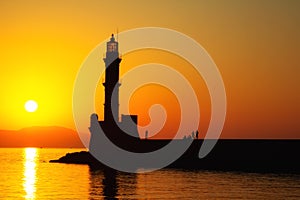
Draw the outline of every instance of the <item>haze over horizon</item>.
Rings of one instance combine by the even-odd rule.
[[[81,64],[92,49],[96,47],[100,42],[108,40],[110,34],[135,28],[151,26],[169,28],[183,33],[194,39],[206,49],[217,65],[223,78],[227,96],[227,117],[221,138],[300,138],[300,92],[300,65],[299,59],[300,45],[300,2],[291,0],[283,1],[270,0],[260,1],[237,0],[221,1],[186,1],[182,2],[170,1],[117,1],[113,2],[97,1],[33,1],[28,2],[20,1],[0,1],[1,51],[1,82],[0,89],[2,96],[0,100],[0,129],[15,130],[33,126],[60,126],[75,129],[72,112],[72,94],[75,79]],[[196,73],[188,62],[170,53],[156,50],[144,50],[123,55],[120,70],[121,77],[128,71],[142,64],[155,62],[165,64],[177,70],[190,81],[197,95],[201,111],[200,136],[205,134],[210,118],[210,100],[206,85],[200,75]],[[147,85],[134,92],[129,105],[120,102],[120,114],[129,108],[130,113],[139,115],[139,125],[147,125],[150,121],[148,111],[152,104],[163,104],[169,117],[164,128],[156,137],[161,138],[170,138],[180,122],[180,108],[174,95],[168,89],[155,85]],[[99,83],[96,98],[96,110],[101,119],[103,111],[103,86]],[[34,113],[24,109],[24,103],[29,100],[37,101],[38,107]],[[99,68],[104,68],[102,51],[99,55]],[[122,41],[118,42],[122,53]],[[120,87],[120,93],[125,92]]]
[[[67,128],[54,126],[49,126],[45,127],[39,126],[35,126],[33,127],[29,127],[18,130],[0,130],[0,147],[3,148],[16,147],[20,148],[21,147],[54,148],[85,148],[81,141],[76,131]]]

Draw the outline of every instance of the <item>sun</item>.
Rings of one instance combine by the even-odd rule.
[[[29,112],[35,112],[37,110],[38,106],[37,102],[33,100],[28,100],[25,104],[24,106],[26,111]]]

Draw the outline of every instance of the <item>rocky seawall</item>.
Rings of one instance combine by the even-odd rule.
[[[300,173],[300,158],[299,154],[300,150],[300,140],[219,140],[214,148],[205,158],[199,159],[198,154],[203,140],[194,140],[191,145],[183,155],[167,167],[174,168],[210,170],[235,171],[279,173]],[[83,152],[69,153],[57,160],[52,160],[49,162],[80,164],[87,164],[93,167],[97,167],[101,168],[106,166],[93,157],[88,151],[81,151]],[[139,152],[147,152],[147,149],[158,149],[158,147],[162,147],[171,141],[165,140],[140,140],[140,146],[135,146],[135,150]],[[185,141],[177,140],[179,144]],[[137,166],[138,170],[141,166]],[[153,166],[145,166],[150,168]]]

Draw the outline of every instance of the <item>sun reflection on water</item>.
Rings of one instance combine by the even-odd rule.
[[[36,148],[25,148],[24,151],[24,158],[25,156],[24,165],[24,170],[23,187],[26,194],[25,197],[25,199],[35,199],[36,183],[36,163],[38,154]]]

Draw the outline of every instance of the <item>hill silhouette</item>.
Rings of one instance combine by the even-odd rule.
[[[74,130],[67,128],[56,126],[36,126],[32,127],[29,127],[14,131],[15,130],[0,130],[0,147],[40,147],[73,148],[80,148],[84,147],[78,135]]]

